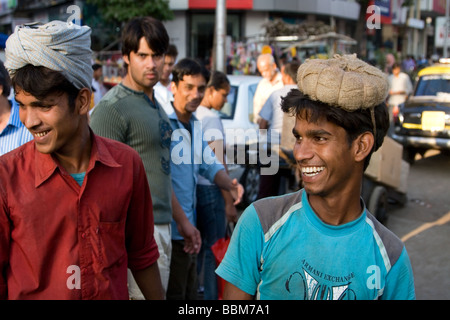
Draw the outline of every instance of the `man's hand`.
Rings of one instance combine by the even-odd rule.
[[[236,207],[232,203],[230,204],[225,204],[225,209],[226,219],[228,222],[232,222],[236,223],[237,221],[238,216]]]
[[[216,174],[214,178],[214,183],[220,188],[224,190],[229,191],[234,201],[233,205],[236,205],[240,203],[242,199],[242,197],[244,193],[244,189],[242,185],[238,183],[237,179],[236,178],[232,180],[226,172],[225,170],[219,170]]]
[[[186,219],[181,223],[177,223],[177,229],[180,234],[184,239],[184,251],[189,254],[198,254],[200,250],[201,246],[201,236],[199,230],[196,228]]]
[[[239,183],[238,182],[236,178],[232,180],[230,189],[229,191],[233,198],[235,200],[233,204],[235,205],[239,204],[242,200],[243,194],[244,194],[244,190],[243,186]]]

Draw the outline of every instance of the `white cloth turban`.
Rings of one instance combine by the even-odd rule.
[[[85,87],[91,88],[93,72],[91,64],[92,52],[90,48],[91,42],[90,35],[92,30],[87,26],[81,26],[61,21],[53,21],[45,24],[39,23],[28,24],[17,26],[13,34],[7,39],[5,51],[6,58],[5,65],[11,76],[19,69],[29,64],[36,66],[43,66],[53,70],[60,71],[78,90]]]

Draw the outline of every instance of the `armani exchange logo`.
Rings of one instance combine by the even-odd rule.
[[[310,265],[304,260],[302,260],[302,270],[294,272],[287,280],[285,284],[286,290],[290,293],[296,293],[301,295],[304,300],[356,300],[356,295],[354,291],[349,288],[349,286],[354,276],[353,272],[344,276],[337,276],[324,273],[316,269]]]

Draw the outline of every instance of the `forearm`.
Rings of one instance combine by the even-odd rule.
[[[150,266],[142,270],[133,271],[133,276],[141,291],[144,296],[147,300],[164,300],[164,291],[162,285],[158,266],[157,261]]]
[[[187,217],[178,201],[174,192],[172,190],[172,197],[171,202],[172,206],[173,218],[177,224],[182,224],[189,221],[188,220]]]
[[[225,170],[219,170],[216,174],[214,178],[214,183],[220,188],[227,191],[230,191],[232,187],[232,181],[230,177],[228,175]]]
[[[194,253],[198,253],[201,247],[201,238],[200,233],[194,225],[190,222],[185,213],[183,209],[179,203],[174,192],[172,192],[172,202],[173,218],[176,223],[178,231],[185,241],[185,246],[184,248],[185,252],[192,254]]]

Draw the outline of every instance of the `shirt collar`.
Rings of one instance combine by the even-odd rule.
[[[305,210],[308,220],[319,230],[324,234],[331,236],[341,236],[348,235],[354,232],[360,228],[365,223],[366,213],[366,208],[364,202],[362,198],[360,198],[362,209],[360,216],[354,220],[347,223],[336,226],[327,224],[320,219],[314,211],[310,205],[309,201],[308,196],[305,190],[303,188],[302,193],[302,206]]]
[[[121,88],[131,93],[136,95],[141,96],[145,99],[146,99],[149,104],[154,108],[161,108],[160,104],[159,103],[155,97],[155,90],[153,90],[152,95],[152,99],[149,98],[147,94],[142,91],[137,91],[133,89],[128,87],[121,82],[119,85]]]
[[[181,123],[178,118],[175,111],[174,111],[172,113],[167,115],[170,120],[176,120],[176,121]],[[188,121],[192,124],[196,121],[198,121],[198,119],[196,117],[195,113],[193,113]],[[172,106],[174,110],[175,110],[175,107],[173,105],[173,101],[171,101]]]
[[[13,101],[10,101],[11,105],[11,112],[9,120],[7,126],[11,125],[12,126],[16,127],[20,127],[23,125],[20,120],[19,113],[19,108],[17,103],[15,100],[11,100]]]
[[[69,175],[66,171],[51,154],[44,154],[36,150],[35,143],[33,147],[35,155],[35,166],[36,170],[35,179],[35,188],[39,187],[44,182],[51,177],[57,168],[63,174]],[[109,150],[104,139],[95,135],[91,129],[89,128],[92,140],[92,146],[89,164],[88,166],[87,173],[91,171],[94,168],[96,161],[110,167],[121,167],[121,165],[114,159]]]

